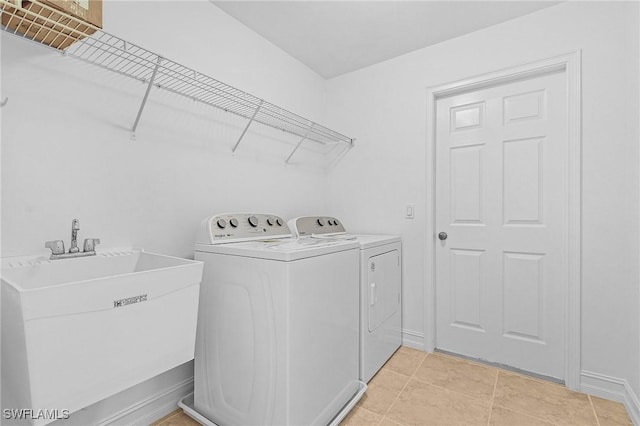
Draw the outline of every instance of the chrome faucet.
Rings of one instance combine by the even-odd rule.
[[[77,253],[79,252],[79,248],[77,246],[77,235],[78,231],[80,228],[78,219],[73,219],[72,222],[72,231],[71,242],[71,246],[69,249],[69,253]]]
[[[68,253],[65,253],[64,244],[62,240],[49,241],[45,243],[45,247],[50,249],[52,253],[50,259],[53,260],[77,257],[92,256],[96,254],[95,250],[95,246],[100,243],[100,239],[90,238],[84,240],[82,253],[77,246],[77,234],[80,228],[78,219],[73,219],[72,224],[71,246],[69,249]]]

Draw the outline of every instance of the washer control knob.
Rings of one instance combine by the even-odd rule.
[[[329,224],[327,225],[333,226],[334,224],[332,219],[328,219],[327,223]]]
[[[232,227],[235,228],[238,226],[238,220],[235,218],[231,218],[229,222]]]
[[[217,224],[218,228],[223,229],[228,225],[224,219],[219,219],[217,222]]]
[[[340,224],[337,219],[334,219],[334,225],[337,226]]]
[[[317,220],[317,224],[320,226],[324,226],[325,224],[325,222],[323,218],[318,218]]]
[[[276,219],[276,223],[278,226],[282,226],[283,224],[283,223],[282,219],[278,218]]]
[[[270,216],[267,220],[267,224],[270,226],[273,226],[275,222],[273,218],[271,217]]]
[[[257,227],[258,225],[258,219],[254,216],[250,216],[248,219],[249,224],[253,227]]]

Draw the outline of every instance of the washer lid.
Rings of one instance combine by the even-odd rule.
[[[394,235],[380,235],[358,234],[353,234],[347,233],[342,235],[346,238],[354,238],[360,245],[360,249],[367,249],[384,245],[389,244],[401,242],[401,237]]]
[[[282,261],[290,261],[319,256],[342,251],[355,249],[359,249],[359,244],[354,240],[320,238],[284,238],[271,240],[237,242],[224,244],[196,244],[195,251],[257,258]]]

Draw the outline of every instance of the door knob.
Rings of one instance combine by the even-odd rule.
[[[446,232],[441,232],[438,234],[438,238],[441,240],[446,240],[448,236]]]

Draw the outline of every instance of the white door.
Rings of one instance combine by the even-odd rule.
[[[565,73],[558,72],[444,98],[437,100],[436,167],[436,233],[446,233],[446,239],[436,238],[436,272],[437,348],[557,378],[564,379],[564,330],[567,239],[566,207],[567,187],[567,107]]]

